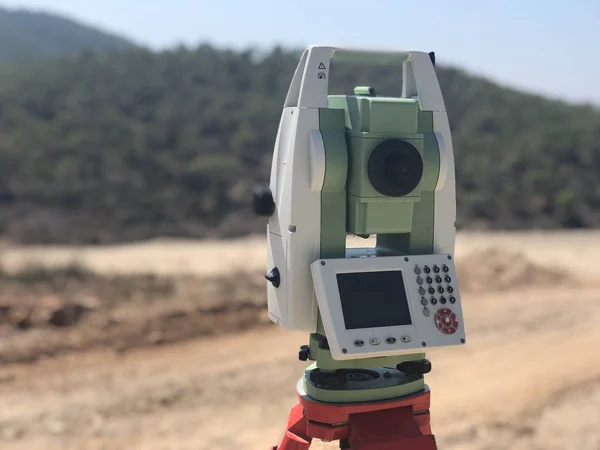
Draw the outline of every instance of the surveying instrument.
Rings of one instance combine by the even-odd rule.
[[[299,403],[291,410],[286,432],[274,450],[308,450],[313,439],[339,442],[341,449],[383,450],[434,450],[438,448],[430,427],[430,393],[423,376],[431,371],[431,364],[425,357],[425,349],[465,344],[465,331],[453,257],[455,241],[455,180],[453,151],[447,114],[434,67],[435,54],[423,52],[375,52],[311,45],[302,55],[285,100],[274,149],[269,186],[255,190],[253,202],[256,213],[267,217],[267,288],[269,318],[287,329],[308,331],[309,343],[300,348],[299,359],[311,362],[296,387]],[[402,97],[379,96],[372,86],[356,86],[353,95],[328,95],[331,61],[374,64],[396,62],[402,65]],[[347,235],[377,238],[374,248],[347,248]]]

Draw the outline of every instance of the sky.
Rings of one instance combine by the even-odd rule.
[[[275,45],[298,48],[313,44],[386,49],[435,51],[438,63],[460,67],[504,85],[572,102],[600,103],[600,0],[506,0],[500,1],[478,0],[305,0],[301,2],[280,0],[101,0],[0,0],[0,5],[8,7],[22,7],[55,12],[124,36],[144,45],[159,50],[182,44],[194,46],[202,42],[210,42],[218,46],[270,48]]]

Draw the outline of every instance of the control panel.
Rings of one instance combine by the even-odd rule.
[[[367,254],[363,257],[317,260],[311,266],[315,291],[322,320],[333,358],[339,360],[406,354],[434,347],[465,344],[465,334],[461,304],[453,257],[449,254],[411,255],[407,256],[375,256]]]

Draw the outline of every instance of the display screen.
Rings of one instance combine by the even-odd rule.
[[[380,272],[337,273],[337,281],[346,329],[370,328],[408,325],[412,325],[402,273],[401,271],[378,271]]]

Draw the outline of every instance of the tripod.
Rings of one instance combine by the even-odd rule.
[[[274,446],[272,450],[308,450],[314,437],[327,442],[339,440],[341,449],[368,450],[437,450],[435,438],[431,433],[429,408],[430,402],[430,392],[427,387],[423,392],[401,398],[376,402],[354,403],[334,403],[330,404],[316,401],[307,396],[299,383],[298,388],[299,403],[292,408],[284,437],[278,446]]]

